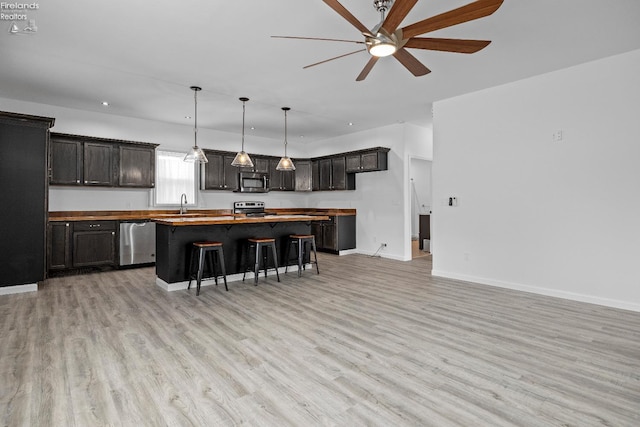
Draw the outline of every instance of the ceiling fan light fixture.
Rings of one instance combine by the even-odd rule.
[[[276,167],[276,170],[281,171],[295,171],[295,166],[291,158],[287,156],[287,113],[290,109],[290,107],[281,107],[285,114],[285,129],[284,146],[285,152],[284,150],[284,155],[279,161]]]
[[[377,57],[384,57],[389,56],[393,54],[397,51],[397,46],[393,39],[388,37],[384,34],[378,33],[375,38],[370,38],[368,41],[367,47],[370,54]]]
[[[197,86],[191,86],[190,89],[194,91],[194,145],[190,151],[185,155],[184,160],[186,162],[208,163],[208,160],[204,152],[198,147],[197,142],[197,135],[198,131],[197,122],[197,93],[202,89]]]
[[[254,165],[250,157],[244,150],[245,121],[245,103],[250,99],[246,97],[242,97],[238,99],[243,103],[243,109],[242,132],[242,142],[241,151],[237,153],[233,160],[231,164],[232,166],[241,167],[253,167]]]

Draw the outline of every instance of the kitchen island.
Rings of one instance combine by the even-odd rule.
[[[288,214],[290,215],[267,215],[259,217],[236,216],[232,215],[203,217],[165,217],[151,218],[156,224],[156,284],[169,291],[187,288],[189,265],[192,243],[198,241],[218,241],[223,243],[227,276],[242,273],[246,259],[246,239],[253,237],[275,237],[278,254],[278,264],[284,267],[287,241],[290,234],[311,234],[311,223],[318,221],[326,221],[330,217],[323,215]]]

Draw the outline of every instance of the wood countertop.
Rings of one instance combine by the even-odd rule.
[[[165,220],[178,218],[182,220],[191,219],[221,217],[247,218],[243,216],[234,216],[231,209],[191,209],[185,214],[181,215],[175,210],[149,210],[127,211],[59,211],[49,212],[49,221],[55,222],[72,221],[87,221],[110,220],[124,221],[131,220],[154,220],[158,222]],[[274,216],[284,217],[289,216],[356,216],[356,209],[312,208],[273,208],[265,210],[269,217]]]
[[[321,221],[330,219],[325,215],[267,215],[263,217],[253,217],[229,215],[227,216],[195,217],[186,217],[152,218],[151,220],[159,224],[174,226],[189,226],[212,225],[224,225],[247,224],[267,223],[288,222],[298,222]]]

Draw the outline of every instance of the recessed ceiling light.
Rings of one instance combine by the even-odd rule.
[[[353,122],[349,122],[348,124],[349,126],[353,126]]]
[[[251,130],[255,130],[255,127],[253,126],[250,127]]]
[[[107,106],[109,106],[109,103],[107,101],[103,101],[102,104],[102,105],[106,107]]]

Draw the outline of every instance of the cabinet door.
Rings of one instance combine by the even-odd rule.
[[[324,159],[319,160],[319,190],[332,190],[332,178],[331,173],[332,169],[331,160],[330,158]]]
[[[361,160],[361,171],[370,171],[379,170],[379,152],[375,151],[376,152],[364,153],[360,156]]]
[[[319,161],[314,160],[313,162],[312,160],[312,170],[311,187],[312,191],[319,191],[320,189],[319,168]]]
[[[361,156],[358,154],[353,154],[355,155],[350,155],[346,156],[346,171],[350,173],[356,172],[360,172],[361,168]]]
[[[254,168],[253,168],[255,172],[262,173],[268,173],[270,164],[269,159],[264,157],[255,157],[254,159],[253,157]]]
[[[295,191],[312,191],[312,163],[309,161],[299,161],[295,163],[296,167],[295,174]]]
[[[224,173],[223,167],[224,157],[223,155],[206,152],[205,153],[208,159],[208,163],[203,164],[201,171],[201,190],[217,190],[224,189]]]
[[[238,189],[238,180],[239,168],[231,165],[232,162],[235,156],[233,155],[225,155],[223,158],[223,169],[224,183],[223,188],[226,190],[234,191]]]
[[[277,191],[282,190],[282,172],[276,169],[279,159],[272,158],[274,159],[269,159],[269,187],[270,191]]]
[[[71,230],[70,223],[58,222],[52,222],[49,224],[48,235],[48,251],[48,270],[59,270],[66,269],[71,267]]]
[[[115,265],[117,261],[116,258],[116,233],[117,221],[80,221],[73,224],[72,261],[73,267],[95,266],[102,265]]]
[[[321,222],[315,221],[311,223],[311,234],[315,235],[316,246],[318,250],[320,250],[324,248],[323,232],[323,226]]]
[[[295,190],[295,171],[279,171],[281,175],[281,190],[286,191],[291,191]]]
[[[83,168],[84,185],[109,186],[114,186],[113,150],[113,145],[109,144],[89,142],[84,142]]]
[[[346,173],[346,162],[345,157],[336,157],[331,159],[332,172],[331,170],[332,181],[331,190],[347,190]]]
[[[335,222],[331,221],[324,224],[323,227],[323,248],[329,250],[334,251],[338,251],[338,242],[337,233],[338,231]]]
[[[154,186],[155,174],[155,149],[141,146],[125,146],[123,145],[119,147],[119,185],[126,187],[134,187],[151,188]]]
[[[82,185],[82,142],[63,138],[51,138],[50,143],[50,169],[49,182],[53,185]]]

